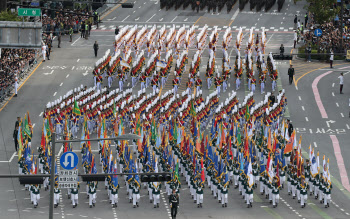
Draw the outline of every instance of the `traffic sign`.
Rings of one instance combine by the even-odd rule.
[[[58,180],[59,184],[59,188],[68,188],[66,189],[73,188],[77,188],[78,176],[78,170],[60,170],[59,174],[59,178]]]
[[[31,1],[30,6],[36,6],[36,7],[40,6],[40,2],[32,2]]]
[[[19,8],[18,11],[18,16],[41,16],[41,9],[39,8]]]
[[[77,166],[79,158],[78,157],[76,153],[72,152],[65,152],[60,158],[60,163],[61,167],[62,167],[67,170],[71,170],[75,168]]]
[[[314,34],[316,37],[320,37],[322,34],[322,30],[320,29],[315,29]]]

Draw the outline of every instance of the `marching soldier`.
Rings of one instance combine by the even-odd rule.
[[[307,205],[305,204],[307,200],[307,193],[309,186],[307,182],[306,183],[305,178],[306,177],[302,176],[300,187],[300,193],[301,203],[301,207],[303,208]]]
[[[220,73],[217,73],[216,77],[215,78],[215,83],[216,89],[217,87],[218,96],[220,96],[221,82]]]
[[[111,203],[113,207],[117,207],[118,201],[118,194],[119,184],[116,186],[112,185],[114,184],[112,182],[111,185],[110,184],[109,188],[111,191],[110,195]]]
[[[272,184],[272,196],[273,208],[277,207],[277,206],[279,202],[279,192],[280,186],[278,184],[278,178],[276,177],[274,177],[274,180]]]
[[[54,206],[56,209],[58,205],[60,200],[59,201],[60,189],[58,187],[58,183],[55,183],[54,190]]]
[[[203,193],[204,183],[199,180],[198,181],[196,187],[196,192],[197,206],[198,208],[202,208],[203,200]]]
[[[199,72],[197,75],[197,80],[196,78],[195,84],[197,91],[196,89],[196,94],[197,92],[198,94],[201,89],[202,85],[202,80],[200,79]]]
[[[331,199],[331,195],[332,185],[330,181],[328,183],[328,180],[325,180],[324,191],[324,204],[325,208],[329,207],[329,203]]]
[[[78,195],[80,186],[78,181],[77,185],[77,188],[72,188],[71,191],[71,199],[73,207],[74,208],[76,208],[78,204]]]
[[[154,208],[159,208],[160,199],[160,195],[161,183],[159,182],[156,182],[152,183],[152,191],[154,204]]]
[[[88,190],[89,198],[89,206],[91,209],[93,205],[95,208],[96,199],[96,195],[97,183],[95,182],[89,182]]]
[[[179,82],[180,81],[176,78],[175,79],[174,77],[173,82],[174,95],[178,94],[177,93]],[[174,74],[176,76],[176,70]]]
[[[229,184],[227,183],[221,186],[221,197],[222,195],[221,199],[222,207],[227,207],[228,199],[228,192]]]
[[[36,185],[32,185],[31,188],[33,202],[34,208],[37,208],[38,204],[38,202],[40,199],[40,190],[41,186],[38,184],[34,184]]]
[[[140,186],[137,183],[133,182],[132,184],[132,188],[133,204],[133,208],[136,208],[136,206],[139,207],[140,194],[139,193]]]
[[[179,206],[179,197],[175,190],[173,190],[173,191],[169,198],[169,203],[171,207],[171,215],[173,219],[176,218],[177,213],[177,209]]]

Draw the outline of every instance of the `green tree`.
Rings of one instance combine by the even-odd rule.
[[[1,12],[0,13],[0,21],[19,21],[23,20],[19,17],[18,18],[17,12],[15,13],[10,12],[12,11],[5,10]]]
[[[308,3],[308,5],[305,5],[305,8],[314,15],[314,20],[316,24],[321,24],[327,22],[328,22],[336,16],[340,11],[340,7],[334,8],[333,7],[335,0],[306,0]]]

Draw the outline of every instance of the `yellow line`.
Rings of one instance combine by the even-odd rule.
[[[105,18],[107,16],[112,12],[121,6],[121,4],[119,4],[116,6],[106,14],[101,17],[101,20]],[[124,0],[123,2],[120,3],[124,3],[128,0]]]
[[[201,15],[198,19],[193,25],[197,25],[196,24],[202,17]]]
[[[305,73],[295,81],[295,85],[297,88],[298,81],[306,75],[315,71],[318,70],[325,68],[327,67],[322,66],[324,67],[322,67],[315,69],[312,70]],[[333,66],[341,65],[345,65],[343,64],[336,64]]]
[[[32,72],[19,87],[18,90],[18,92],[21,88],[26,82],[33,74],[42,63],[42,60]],[[0,110],[0,113],[10,101],[14,96],[15,94],[13,93],[11,97],[9,99]]]
[[[231,25],[234,21],[233,19],[228,26],[229,28]]]

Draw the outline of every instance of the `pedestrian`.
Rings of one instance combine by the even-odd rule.
[[[293,126],[290,120],[291,119],[287,119],[288,131],[289,136],[290,138],[294,130]]]
[[[70,41],[68,42],[72,42],[72,40],[73,28],[71,26],[69,32],[70,37]]]
[[[88,22],[86,22],[85,25],[85,38],[87,41],[89,34],[89,29]]]
[[[43,44],[42,48],[43,62],[45,62],[46,58],[46,54],[47,48],[45,44]]]
[[[89,21],[88,25],[89,37],[91,32],[92,26],[91,21],[90,23]]]
[[[81,22],[81,38],[85,38],[85,27],[83,22]]]
[[[173,219],[176,218],[177,213],[177,209],[179,206],[179,197],[177,193],[176,195],[176,191],[175,188],[169,198],[169,202],[171,207],[171,216]]]
[[[293,81],[293,79],[295,72],[293,67],[292,66],[291,64],[290,67],[288,70],[289,80],[289,84],[291,85]]]
[[[15,95],[13,96],[17,97],[18,87],[18,80],[17,73],[15,73],[15,81],[14,85],[15,89]]]
[[[18,149],[18,137],[17,139],[20,122],[20,119],[21,121],[20,117],[17,117],[17,119],[15,123],[15,127],[14,131],[13,136],[15,143],[15,148],[17,152]]]
[[[283,57],[284,57],[284,48],[283,44],[281,44],[280,49],[280,56]]]
[[[59,32],[58,37],[58,48],[62,48],[60,47],[61,41],[61,32]]]
[[[297,27],[297,15],[295,15],[294,22],[294,28],[296,31]]]
[[[297,31],[295,29],[294,36],[294,49],[295,49],[298,39]]]
[[[50,40],[49,39],[46,47],[47,51],[46,53],[47,55],[47,59],[50,60],[51,49],[52,45],[52,41]]]
[[[341,75],[338,77],[340,80],[340,94],[343,94],[343,85],[344,81],[343,76],[343,72],[339,74]]]
[[[333,66],[334,55],[333,50],[331,50],[330,53],[330,68],[334,68],[333,67],[332,64]]]
[[[308,17],[308,13],[306,11],[305,18],[305,23],[304,21],[305,25],[305,29],[307,27]]]
[[[95,57],[97,57],[97,53],[99,48],[97,41],[96,40],[93,46]]]
[[[301,26],[300,21],[300,19],[298,19],[297,26],[297,27],[300,31]]]
[[[307,62],[311,62],[311,53],[312,51],[310,43],[309,46],[307,48]]]

